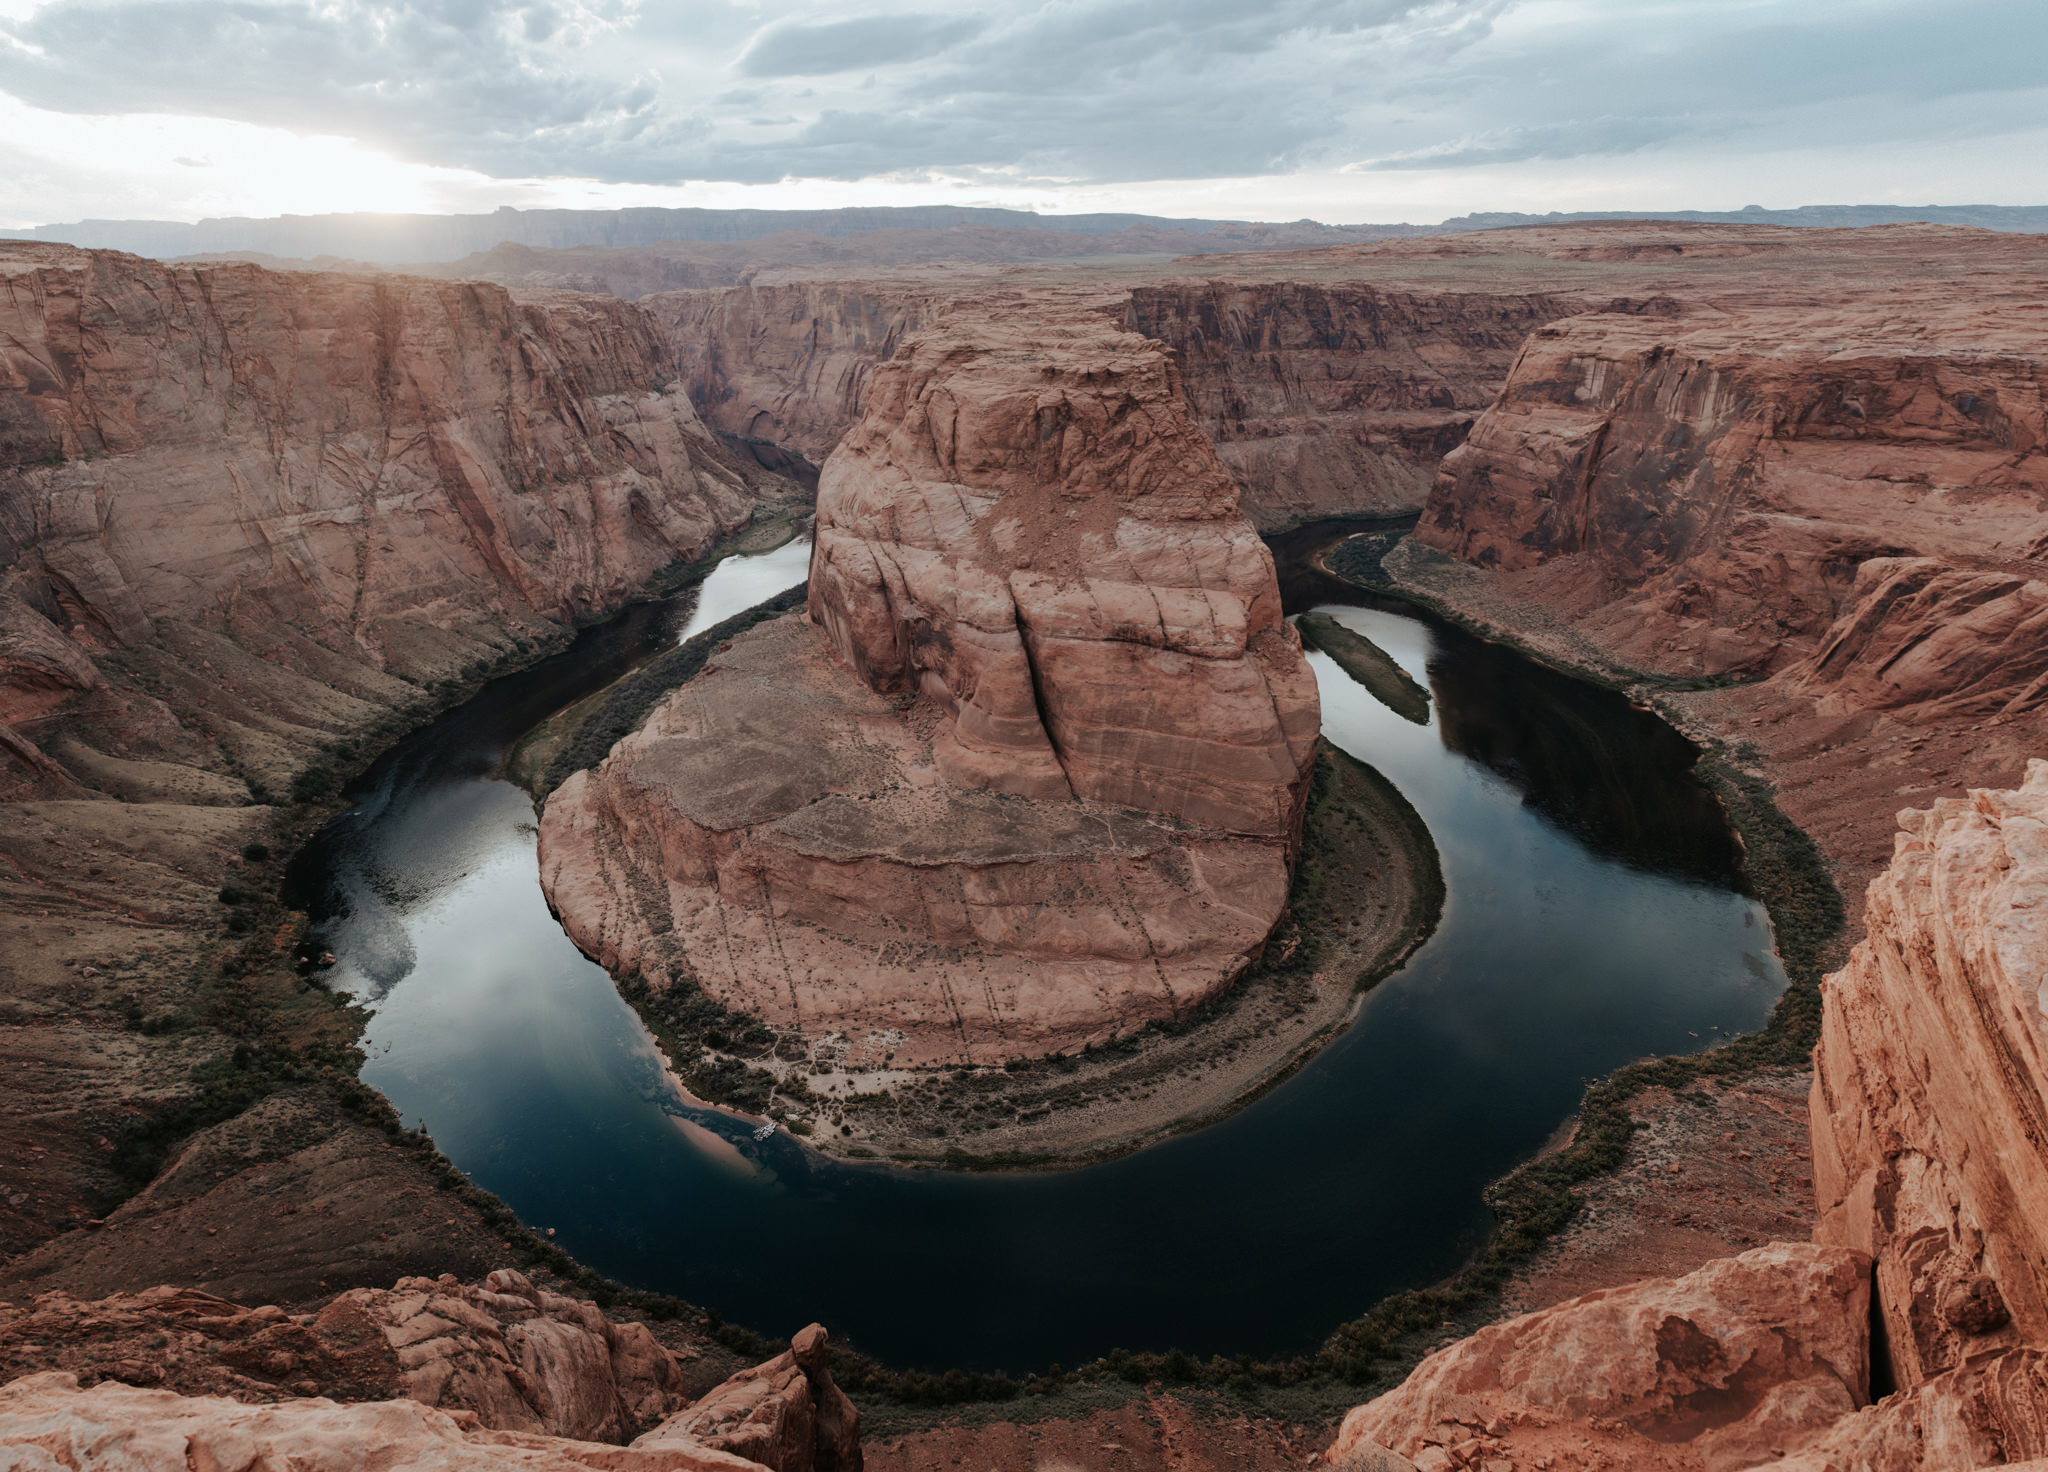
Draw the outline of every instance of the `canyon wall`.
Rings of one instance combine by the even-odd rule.
[[[938,320],[952,294],[943,288],[854,281],[741,286],[724,291],[658,293],[641,299],[640,305],[665,327],[687,391],[706,423],[722,433],[772,442],[821,464],[862,411],[864,390],[875,365],[892,356],[907,337]]]
[[[665,563],[699,554],[750,516],[756,496],[745,474],[703,426],[676,380],[657,326],[630,305],[568,294],[519,300],[490,285],[267,272],[250,266],[179,268],[113,254],[19,245],[0,248],[0,557],[11,726],[96,683],[78,656],[167,642],[183,665],[214,664],[206,634],[221,633],[281,668],[370,699],[390,688],[379,676],[429,677],[519,635],[617,602]],[[250,741],[244,756],[256,768],[284,766]]]
[[[2038,341],[2009,316],[1961,299],[1848,301],[1822,313],[1808,305],[1686,303],[1666,299],[1583,315],[1538,330],[1523,349],[1499,399],[1444,462],[1417,535],[1425,543],[1480,567],[1525,575],[1518,585],[1561,608],[1619,658],[1644,669],[1689,676],[1771,673],[1811,652],[1855,602],[1861,647],[1877,625],[1911,616],[1911,605],[1857,570],[1875,558],[1925,558],[1960,573],[1993,575],[1968,601],[2012,600],[1987,619],[2036,617],[2041,594],[2019,592],[2048,554],[2048,434]],[[1914,695],[1928,699],[1979,677],[1969,660],[1943,659],[1919,670]]]
[[[689,406],[657,323],[627,303],[593,296],[513,297],[498,286],[158,263],[54,246],[0,245],[0,869],[1,1153],[35,1161],[34,1188],[0,1194],[0,1251],[12,1257],[97,1217],[140,1184],[115,1171],[116,1143],[157,1111],[183,1108],[199,1088],[191,1069],[244,1044],[267,1058],[299,1047],[345,1047],[349,1026],[293,972],[289,916],[258,934],[222,898],[246,882],[275,897],[279,854],[259,881],[243,851],[277,843],[273,804],[328,795],[334,766],[450,695],[461,681],[563,634],[568,622],[621,601],[661,566],[700,555],[769,497],[801,493],[729,455]],[[417,1184],[417,1172],[360,1129],[340,1132],[296,1190],[345,1179],[346,1210],[366,1236],[268,1233],[260,1259],[271,1281],[308,1294],[323,1278],[344,1285],[402,1239],[423,1254],[403,1266],[472,1265],[470,1240],[419,1241],[418,1223],[366,1225]],[[196,1262],[208,1239],[156,1236],[162,1261]],[[206,1283],[229,1272],[208,1255]]]
[[[863,416],[828,462],[821,482],[809,617],[777,620],[735,640],[592,772],[576,775],[549,799],[541,829],[543,883],[572,937],[606,964],[668,987],[689,979],[723,1002],[809,1037],[832,1031],[894,1051],[900,1062],[988,1061],[1064,1050],[1176,1014],[1225,987],[1258,952],[1284,907],[1320,715],[1313,679],[1281,610],[1271,557],[1236,510],[1236,488],[1185,411],[1169,353],[1089,312],[1048,322],[1040,301],[989,301],[979,319],[923,334],[874,372]]]
[[[1263,531],[1345,513],[1402,514],[1421,508],[1438,465],[1498,395],[1519,347],[1536,327],[1584,309],[1579,298],[1554,293],[1397,291],[1362,282],[1237,282],[1224,280],[1163,283],[1133,288],[1125,317],[1131,329],[1175,348],[1191,409],[1244,491],[1246,513]]]
[[[1243,512],[1262,531],[1333,515],[1410,513],[1421,507],[1437,465],[1497,394],[1520,344],[1537,325],[1584,310],[1583,300],[1569,294],[1511,291],[1400,292],[1361,283],[1165,280],[1118,291],[1087,283],[1051,280],[1028,289],[1054,318],[1082,308],[1117,312],[1131,331],[1165,343],[1178,354],[1182,391],[1196,420],[1241,488]],[[906,339],[963,307],[971,321],[986,287],[936,276],[927,280],[756,284],[719,292],[679,292],[647,297],[641,303],[666,324],[691,395],[708,423],[724,433],[777,442],[821,462],[864,410],[869,377]]]

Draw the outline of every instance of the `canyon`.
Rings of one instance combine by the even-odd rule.
[[[1256,534],[1331,515],[1420,515],[1416,533],[1380,560],[1380,587],[1627,691],[1773,792],[1842,891],[1849,927],[1828,952],[1811,1097],[1812,1241],[1710,1254],[1700,1243],[1452,1343],[1346,1420],[1324,1461],[1366,1466],[1976,1467],[2048,1455],[2041,895],[2048,884],[2046,764],[2048,504],[2040,342],[2047,257],[2037,240],[1917,225],[1848,232],[1636,223],[1529,229],[1187,262],[788,275],[641,298],[145,260],[43,245],[0,246],[9,291],[0,437],[0,717],[8,1146],[35,1190],[5,1196],[5,1294],[35,1293],[53,1336],[99,1312],[157,1325],[174,1307],[78,1308],[169,1281],[327,1312],[363,1293],[457,1293],[508,1259],[501,1229],[374,1116],[347,1116],[317,1071],[179,1139],[141,1192],[97,1224],[128,1122],[189,1107],[238,1054],[324,1058],[349,1028],[292,964],[289,930],[229,931],[217,889],[277,881],[275,802],[499,662],[528,656],[748,523],[804,502],[747,441],[822,464],[809,608],[736,637],[601,763],[554,794],[541,821],[544,875],[570,933],[610,966],[806,1029],[862,1034],[918,1063],[979,1063],[1082,1046],[1217,993],[1257,954],[1282,910],[1317,724],[1314,692]],[[238,1437],[235,1403],[170,1396],[253,1392],[231,1359],[218,1382],[148,1390],[17,1379],[0,1414],[46,1428],[204,1419]],[[800,1347],[636,1459],[502,1440],[536,1465],[725,1465],[715,1439],[808,1383]],[[440,1393],[390,1377],[276,1416],[277,1438],[364,1435],[313,1423]],[[281,1187],[333,1203],[329,1223],[261,1256],[244,1210]],[[616,1315],[548,1305],[562,1283],[509,1296],[638,1364],[659,1364]],[[492,1424],[414,1409],[393,1444],[458,1446]],[[503,1437],[625,1435],[625,1413],[552,1423],[521,1390],[530,1417]],[[638,1417],[692,1415],[660,1371],[609,1392]],[[511,1366],[514,1334],[497,1318],[462,1353]],[[264,1313],[188,1304],[188,1320]]]

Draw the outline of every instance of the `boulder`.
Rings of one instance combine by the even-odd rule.
[[[1868,1402],[1869,1258],[1847,1248],[1778,1243],[1714,1262],[1677,1279],[1653,1279],[1595,1293],[1485,1328],[1424,1360],[1401,1387],[1348,1413],[1328,1458],[1334,1466],[1372,1445],[1393,1450],[1425,1466],[1446,1448],[1461,1457],[1487,1441],[1513,1449],[1521,1437],[1546,1438],[1561,1425],[1587,1423],[1644,1448],[1688,1442],[1709,1472],[1748,1467],[1788,1451]]]
[[[632,1444],[636,1450],[660,1450],[672,1445],[698,1444],[745,1458],[780,1472],[861,1472],[860,1412],[832,1380],[826,1361],[827,1332],[815,1323],[796,1334],[788,1351],[750,1370],[743,1371]]]

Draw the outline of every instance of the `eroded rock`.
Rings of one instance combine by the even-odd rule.
[[[1401,1387],[1349,1413],[1328,1458],[1332,1465],[1371,1445],[1390,1449],[1426,1465],[1447,1449],[1463,1463],[1489,1443],[1511,1455],[1519,1440],[1548,1441],[1562,1425],[1595,1425],[1621,1449],[1687,1443],[1710,1472],[1752,1466],[1792,1449],[1868,1402],[1869,1260],[1846,1248],[1779,1243],[1713,1262],[1678,1279],[1654,1279],[1596,1293],[1486,1328],[1426,1359]]]
[[[1812,1108],[1822,1238],[1873,1253],[1892,1373],[1905,1390],[1996,1349],[2048,1344],[2048,1034],[2041,996],[2048,945],[2048,761],[2035,760],[2018,791],[1984,791],[1901,814],[1895,857],[1866,898],[1867,937],[1828,983]]]
[[[571,935],[601,961],[667,987],[689,978],[721,1001],[788,1029],[892,1040],[900,1062],[987,1061],[1063,1050],[1175,1014],[1224,987],[1259,951],[1283,908],[1320,715],[1312,675],[1281,612],[1270,556],[1235,510],[1235,491],[1182,409],[1166,354],[1087,314],[1054,324],[1005,319],[923,337],[876,373],[866,417],[825,468],[808,616],[770,622],[735,640],[591,773],[576,776],[549,799],[541,828],[542,881]]]

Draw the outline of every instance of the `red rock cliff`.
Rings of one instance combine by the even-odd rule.
[[[1498,392],[1519,345],[1537,325],[1584,309],[1579,297],[1538,291],[1464,289],[1434,294],[1345,282],[1163,281],[1120,290],[1051,280],[1031,289],[1054,318],[1088,306],[1121,313],[1127,328],[1175,349],[1188,408],[1243,491],[1243,513],[1262,530],[1351,513],[1399,514],[1420,508],[1438,464]],[[667,325],[692,396],[708,423],[722,432],[774,441],[822,461],[861,414],[874,367],[894,354],[905,338],[961,312],[963,321],[977,321],[981,284],[937,277],[901,282],[803,282],[651,296],[641,302]]]
[[[1646,308],[1587,314],[1539,330],[1523,348],[1500,398],[1444,463],[1417,536],[1424,542],[1479,566],[1511,573],[1546,568],[1525,581],[1633,665],[1682,674],[1770,671],[1794,662],[1823,640],[1847,604],[1877,590],[1856,572],[1873,557],[1929,557],[1951,568],[2012,573],[2048,557],[2048,414],[2042,403],[2040,341],[1987,303],[1901,296],[1832,305],[1651,302]],[[1961,666],[1933,683],[1970,678]]]

